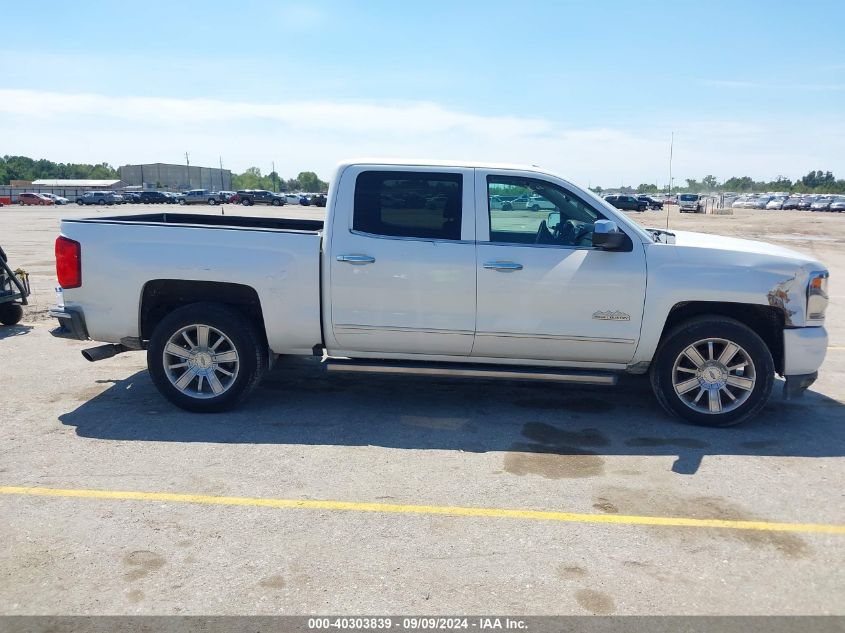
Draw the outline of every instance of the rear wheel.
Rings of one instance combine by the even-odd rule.
[[[244,206],[250,206],[252,203],[252,201],[246,198],[245,198],[241,200],[241,204]]]
[[[668,333],[658,349],[651,371],[651,383],[660,404],[670,413],[700,425],[722,427],[737,424],[756,415],[768,400],[774,383],[774,364],[771,353],[763,340],[747,326],[731,318],[713,315],[700,317],[681,324]]]
[[[97,203],[99,205],[105,205],[106,203],[107,202],[103,199],[99,199]]]
[[[207,200],[209,206],[211,206],[217,204],[217,200],[216,200],[213,198],[209,198],[208,201]]]
[[[178,203],[181,205],[185,205],[186,204],[186,200],[184,199],[179,199]]]
[[[158,324],[150,340],[147,357],[150,374],[160,393],[180,408],[197,412],[216,412],[230,409],[244,400],[260,381],[268,364],[268,351],[256,327],[245,315],[225,305],[212,303],[196,303],[177,309]]]
[[[272,202],[272,205],[275,206],[280,206],[280,201],[276,199],[275,198]]]
[[[23,310],[21,305],[16,303],[4,303],[0,305],[0,322],[4,325],[15,325],[20,321],[23,315]]]

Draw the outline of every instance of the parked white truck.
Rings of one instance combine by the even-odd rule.
[[[702,425],[727,426],[751,417],[765,405],[777,374],[785,377],[785,394],[800,395],[815,379],[826,352],[827,269],[811,257],[764,243],[702,234],[644,229],[588,191],[538,168],[446,162],[355,161],[341,164],[331,182],[326,221],[165,213],[64,220],[56,244],[59,303],[52,311],[67,335],[109,343],[82,352],[91,361],[132,349],[146,349],[150,374],[159,391],[177,406],[194,411],[220,411],[238,404],[252,391],[277,355],[318,355],[328,371],[500,378],[583,384],[614,384],[620,373],[649,374],[656,397],[667,411]],[[540,197],[549,213],[490,205],[490,199],[518,195]]]

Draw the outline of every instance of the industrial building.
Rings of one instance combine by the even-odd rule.
[[[231,171],[226,169],[176,164],[153,163],[140,165],[126,165],[119,167],[120,178],[127,186],[148,189],[163,188],[173,190],[204,189],[215,190],[231,190]]]

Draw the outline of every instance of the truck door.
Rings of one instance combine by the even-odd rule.
[[[336,195],[330,244],[329,275],[330,300],[324,309],[330,311],[330,331],[325,332],[327,346],[331,351],[466,356],[471,353],[475,324],[475,243],[474,179],[472,169],[400,166],[352,166],[343,171]]]
[[[600,206],[563,183],[530,173],[477,170],[477,316],[476,335],[472,356],[483,357],[589,362],[626,363],[633,357],[640,330],[645,296],[646,268],[644,248],[636,233],[625,251],[608,252],[592,247],[592,224],[599,219],[606,219]],[[488,203],[489,197],[507,194],[539,194],[554,211],[506,210],[493,208]]]

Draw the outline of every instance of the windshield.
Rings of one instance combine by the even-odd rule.
[[[696,201],[698,198],[698,196],[693,194],[684,194],[680,195],[680,200],[683,201]]]

